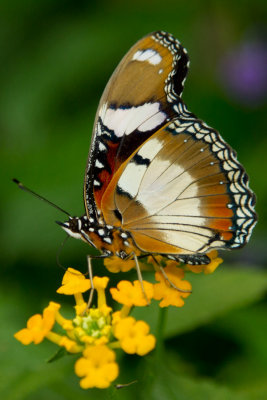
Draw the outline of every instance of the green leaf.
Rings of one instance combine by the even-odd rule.
[[[62,358],[67,355],[68,355],[68,353],[66,349],[64,348],[59,348],[55,353],[46,360],[47,363],[51,363],[58,360],[58,359]]]
[[[190,331],[209,322],[223,315],[232,310],[240,308],[257,301],[262,298],[267,288],[267,276],[266,272],[258,270],[252,267],[249,269],[242,269],[235,266],[229,267],[224,265],[212,275],[187,274],[186,278],[192,283],[193,292],[185,301],[185,305],[181,308],[170,307],[168,311],[167,323],[165,330],[165,337],[170,337]],[[154,303],[148,308],[139,308],[134,310],[134,314],[136,318],[144,319],[150,324],[152,331],[155,332],[159,310],[158,303]]]
[[[146,398],[156,400],[192,400],[190,399],[199,400],[249,400],[248,396],[244,394],[240,394],[225,387],[214,383],[212,381],[201,379],[193,379],[189,377],[179,375],[165,366],[160,366],[160,370],[155,381],[153,381],[151,386],[146,395]]]
[[[216,331],[238,343],[239,351],[232,355],[228,362],[224,362],[220,367],[219,374],[219,379],[250,394],[257,393],[265,393],[267,399],[267,349],[266,345],[267,329],[267,306],[265,302],[251,306],[251,307],[236,311],[217,321],[214,326]]]

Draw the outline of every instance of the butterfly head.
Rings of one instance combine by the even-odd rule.
[[[68,221],[63,222],[56,221],[68,235],[76,239],[80,239],[94,247],[96,247],[96,246],[92,237],[91,238],[92,232],[96,232],[96,221],[91,218],[89,218],[85,215],[81,217],[72,217],[70,216]],[[97,230],[101,231],[101,229]]]
[[[63,222],[56,221],[68,235],[73,237],[77,239],[82,239],[82,235],[81,230],[83,229],[83,225],[82,218],[74,217],[69,217],[69,220],[62,223]]]

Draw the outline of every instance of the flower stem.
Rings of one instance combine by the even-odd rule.
[[[108,387],[107,390],[107,400],[113,400],[117,399],[117,389],[112,385]]]
[[[168,308],[166,307],[164,307],[160,309],[158,317],[158,322],[156,336],[157,340],[156,355],[157,358],[161,359],[162,356],[164,351],[164,331],[166,323],[167,317],[167,312]]]

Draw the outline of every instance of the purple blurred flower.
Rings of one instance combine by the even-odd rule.
[[[240,45],[225,55],[220,66],[220,70],[223,80],[223,84],[231,96],[243,103],[253,106],[258,105],[263,103],[267,96],[267,46],[263,41],[257,40],[252,40],[250,41],[242,42]]]

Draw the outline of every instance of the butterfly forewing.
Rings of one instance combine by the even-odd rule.
[[[99,105],[94,126],[93,136],[85,178],[84,195],[86,208],[89,215],[96,217],[97,208],[101,212],[101,199],[115,173],[138,147],[175,116],[176,112],[173,106],[181,94],[188,67],[188,58],[186,52],[177,39],[170,35],[163,32],[155,32],[142,39],[133,46],[122,60],[113,74],[104,92]]]

